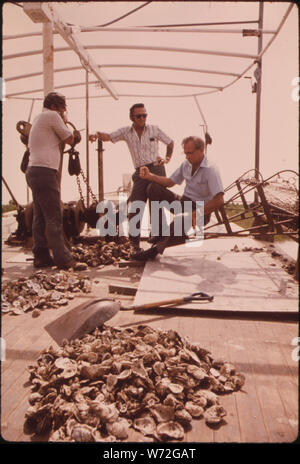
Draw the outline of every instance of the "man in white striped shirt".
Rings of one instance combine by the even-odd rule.
[[[131,126],[121,128],[109,134],[107,133],[98,132],[89,136],[89,140],[93,142],[98,139],[105,141],[110,141],[114,143],[120,141],[126,141],[135,167],[135,171],[132,177],[133,182],[133,186],[130,197],[131,204],[135,201],[141,201],[145,204],[147,200],[147,188],[149,184],[148,180],[140,178],[139,173],[140,166],[147,166],[152,173],[161,176],[166,176],[164,164],[169,162],[173,153],[174,143],[158,126],[150,125],[146,125],[147,112],[143,103],[137,103],[130,108],[130,118],[133,123]],[[129,236],[132,244],[137,248],[139,247],[140,237],[140,221],[135,225],[139,232],[137,236],[129,229]],[[159,141],[166,145],[166,155],[164,159],[159,156]],[[131,220],[136,214],[136,212],[130,212],[128,216],[130,225]],[[163,214],[160,219],[159,224],[162,226],[166,219]]]

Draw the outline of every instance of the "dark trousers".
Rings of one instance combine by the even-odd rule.
[[[64,241],[63,232],[62,215],[60,197],[60,192],[56,170],[43,167],[28,167],[26,173],[26,181],[32,191],[33,201],[33,222],[32,226],[33,244],[33,252],[34,256],[39,257],[46,250],[52,249],[54,262],[58,266],[63,266],[70,262],[73,258],[71,254],[65,245]],[[47,230],[47,238],[46,235],[46,228]]]
[[[130,196],[130,203],[137,201],[143,202],[145,208],[148,197],[147,189],[150,184],[150,181],[143,179],[139,177],[139,168],[137,168],[132,177],[133,183],[132,190]],[[134,217],[139,214],[142,219],[143,211],[130,212],[130,205],[128,217],[129,221],[129,236],[131,243],[135,246],[139,246],[140,238],[141,221],[134,222],[134,224],[130,228],[130,223]],[[146,165],[151,173],[161,176],[166,176],[165,165],[156,165],[152,164]],[[161,229],[163,224],[166,223],[166,216],[162,210],[160,213],[158,235],[161,235]],[[137,228],[138,234],[133,232],[133,228]],[[150,206],[150,220],[151,218],[151,204]]]
[[[170,224],[169,235],[164,237],[160,238],[156,245],[158,250],[161,255],[165,248],[185,243],[188,238],[184,230],[184,216],[179,214]],[[170,205],[174,201],[179,201],[183,209],[185,201],[189,201],[191,206],[191,210],[194,211],[196,210],[197,206],[195,202],[189,198],[185,196],[180,196],[176,194],[170,190],[158,184],[154,183],[150,183],[147,189],[148,197],[150,201],[166,201]],[[181,235],[176,235],[177,229],[174,221],[181,221]],[[210,214],[204,215],[204,226],[210,221]],[[172,209],[168,208],[171,212],[172,212]]]

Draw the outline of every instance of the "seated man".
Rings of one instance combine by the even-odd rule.
[[[182,145],[186,159],[174,173],[169,178],[152,174],[146,166],[140,168],[140,177],[152,182],[148,187],[148,196],[150,201],[160,201],[167,200],[169,204],[178,199],[183,207],[187,200],[192,206],[193,214],[194,218],[197,206],[196,201],[204,201],[204,226],[209,222],[211,212],[221,207],[224,203],[224,191],[221,179],[218,171],[216,167],[209,164],[208,160],[204,153],[205,149],[205,143],[201,138],[194,136],[189,136],[182,141]],[[152,247],[145,251],[140,251],[132,255],[133,259],[141,260],[154,259],[158,254],[162,254],[165,248],[184,243],[187,238],[182,227],[182,236],[175,236],[174,220],[170,226],[170,231],[168,236],[158,236],[156,243]],[[182,198],[174,193],[166,187],[172,187],[176,184],[181,184],[185,179],[186,183]]]

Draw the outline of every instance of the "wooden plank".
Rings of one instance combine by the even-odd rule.
[[[237,396],[243,394],[240,392],[234,392],[223,395],[219,395],[220,404],[226,410],[227,414],[224,418],[224,424],[219,428],[213,430],[214,442],[223,443],[241,442],[241,433],[237,408]],[[211,352],[215,360],[216,359],[220,358],[233,363],[228,345],[228,339],[230,336],[231,331],[230,330],[232,321],[220,320],[215,320],[214,323],[213,330],[211,330]]]
[[[280,346],[285,343],[288,339],[279,339],[274,335],[273,324],[260,323],[262,324],[255,324],[261,337],[264,341],[264,353],[267,359],[273,379],[272,385],[276,388],[282,404],[282,415],[276,414],[276,423],[285,424],[287,429],[292,428],[292,440],[297,438],[298,434],[298,377],[296,378],[290,373],[290,369],[282,352]]]
[[[251,323],[241,324],[241,331],[244,336],[252,339],[251,351],[252,353],[252,367],[254,375],[254,381],[258,399],[260,404],[264,422],[268,432],[270,442],[289,442],[293,440],[293,435],[289,426],[287,429],[286,424],[282,424],[276,419],[284,416],[284,411],[281,399],[275,384],[275,379],[270,366],[269,357],[265,355],[268,348],[261,337],[257,327],[265,323],[259,323],[253,322]]]
[[[138,289],[137,287],[130,286],[126,285],[116,284],[110,284],[109,287],[109,293],[113,293],[126,295],[135,296],[136,293]]]
[[[228,329],[228,338],[227,346],[231,362],[235,365],[237,369],[245,375],[246,380],[242,390],[235,394],[237,409],[238,420],[240,425],[241,437],[240,441],[246,443],[264,443],[269,441],[269,435],[265,425],[260,402],[257,396],[256,381],[256,375],[253,369],[253,365],[255,361],[253,354],[252,347],[256,340],[249,336],[248,329],[254,322],[238,320],[226,321]]]

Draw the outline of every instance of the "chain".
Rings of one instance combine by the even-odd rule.
[[[88,185],[87,179],[84,174],[82,170],[82,168],[80,172],[80,173],[83,179],[83,180],[87,187],[88,192],[91,196],[91,199],[92,197],[94,203],[98,203],[97,197],[94,194],[90,186],[91,185]],[[77,176],[77,182],[80,195],[82,201],[83,199],[82,191],[81,189],[81,185],[79,188],[80,183],[79,176]]]
[[[82,190],[80,182],[79,176],[76,176],[76,180],[77,184],[80,197],[80,201],[81,200],[83,205],[85,204]]]

